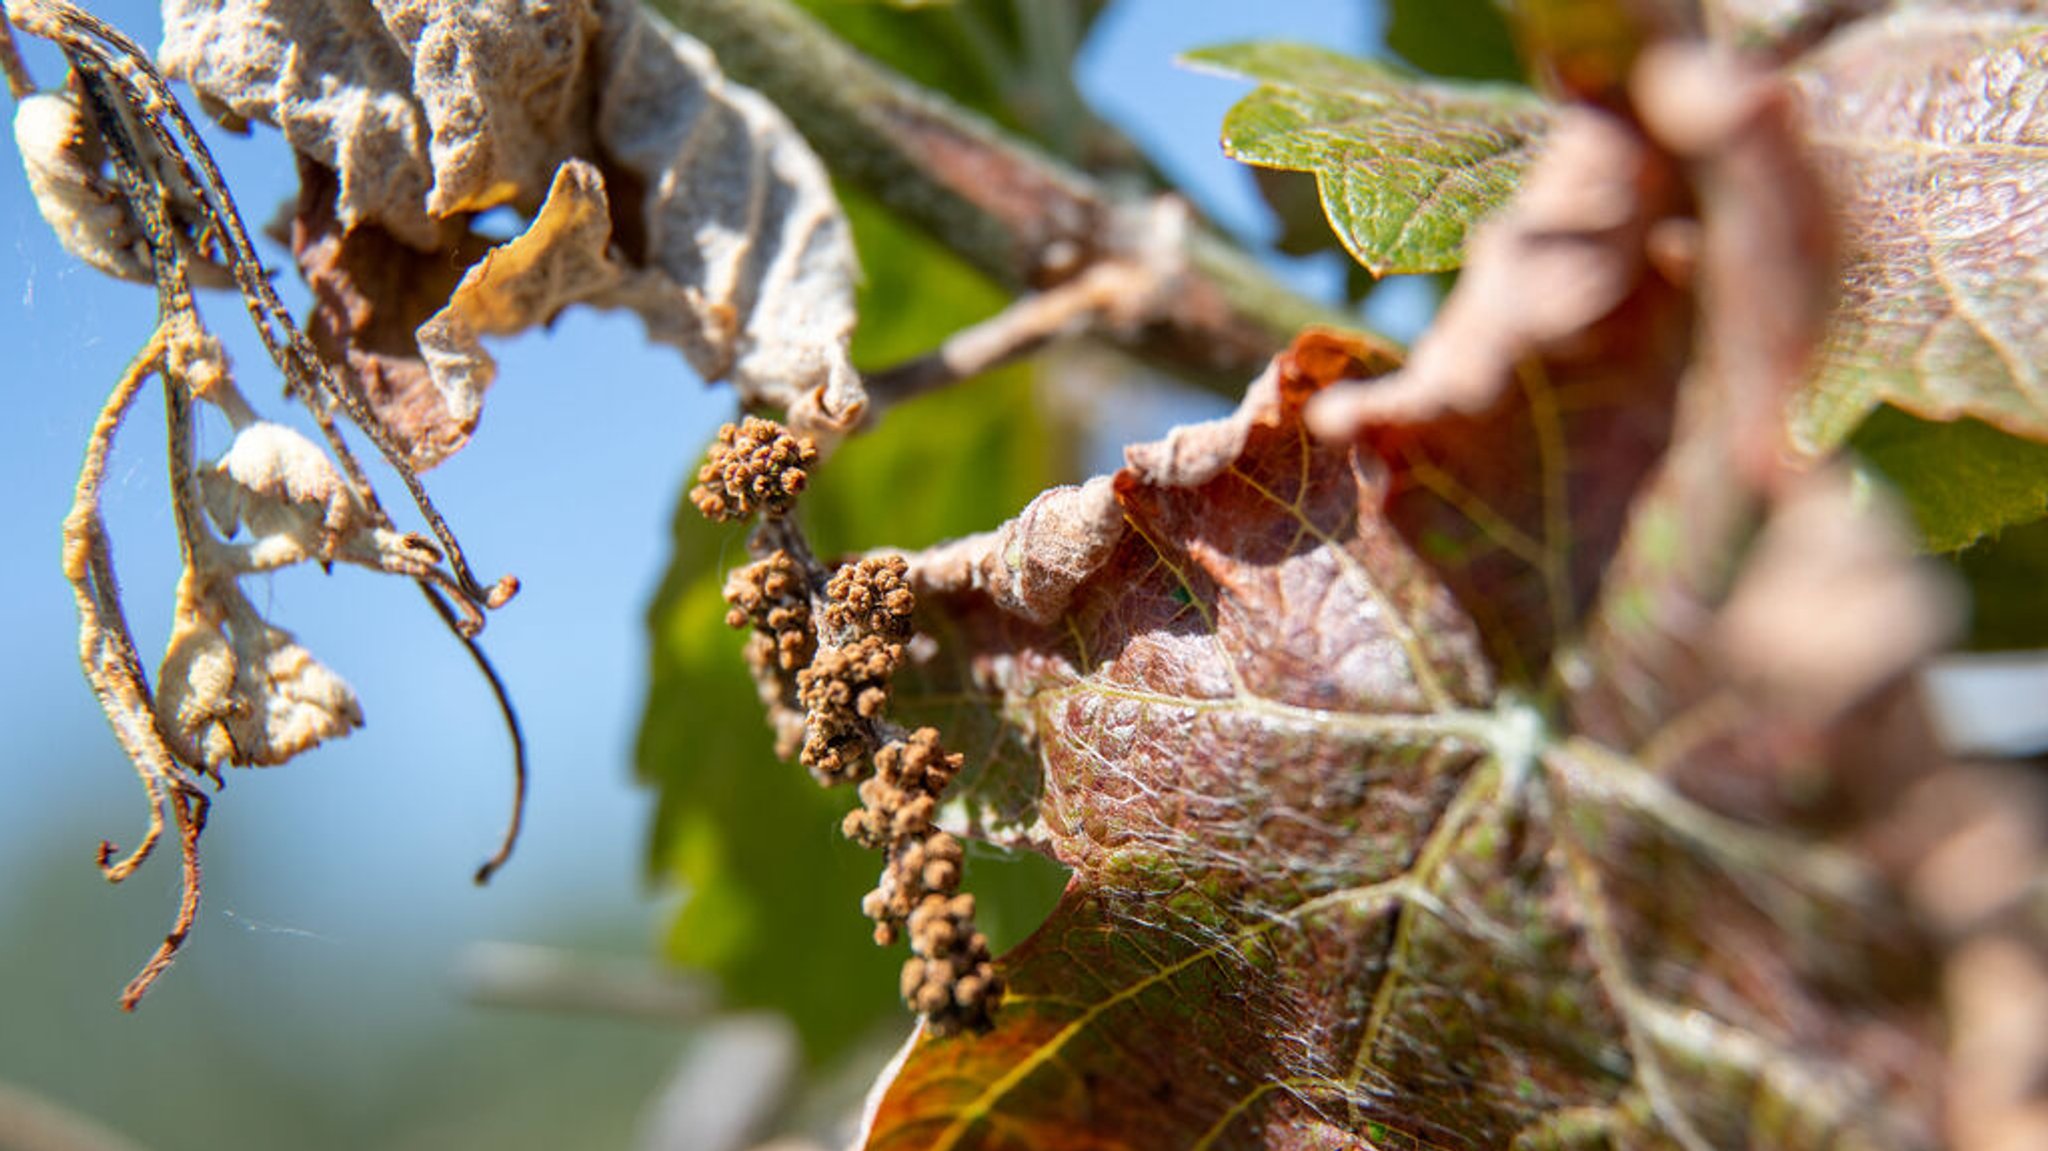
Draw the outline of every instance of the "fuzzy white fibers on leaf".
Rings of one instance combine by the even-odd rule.
[[[159,674],[156,713],[174,751],[182,758],[216,772],[222,765],[268,766],[281,764],[328,740],[343,736],[363,724],[360,703],[346,682],[311,656],[291,634],[262,618],[229,578],[189,570],[181,584],[172,635]]]
[[[220,530],[232,538],[245,527],[250,538],[238,548],[238,568],[245,571],[267,571],[314,558],[328,560],[370,518],[330,456],[301,434],[280,424],[257,421],[239,431],[229,449],[213,466],[200,470],[201,501]]]
[[[67,93],[33,93],[18,100],[13,125],[26,176],[39,210],[65,250],[101,272],[122,279],[146,283],[153,276],[148,250],[124,203],[100,172],[101,157],[98,137],[90,130],[74,97]]]

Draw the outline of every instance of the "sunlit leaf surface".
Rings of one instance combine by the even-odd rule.
[[[1932,420],[1969,416],[2031,440],[2048,435],[2048,234],[2048,24],[2040,16],[1950,12],[1928,4],[1855,26],[1805,59],[1795,71],[1811,123],[1807,134],[1843,202],[1846,236],[1842,299],[1814,381],[1805,392],[1795,429],[1813,449],[1839,445],[1880,402]]]
[[[1234,107],[1224,123],[1223,142],[1229,155],[1255,165],[1316,173],[1327,218],[1353,256],[1376,275],[1444,270],[1460,265],[1467,227],[1507,198],[1545,130],[1547,111],[1532,93],[1516,87],[1426,80],[1384,65],[1294,43],[1254,43],[1206,49],[1187,56],[1188,63],[1257,81],[1261,87]]]

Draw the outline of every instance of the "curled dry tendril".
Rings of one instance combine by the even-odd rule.
[[[472,572],[460,544],[403,454],[353,383],[321,360],[276,294],[212,155],[146,53],[118,30],[63,0],[11,0],[0,44],[40,208],[75,254],[114,274],[153,281],[159,322],[104,404],[93,430],[64,530],[64,566],[81,614],[81,664],[150,803],[144,835],[125,855],[110,841],[98,849],[101,872],[114,883],[134,874],[173,826],[177,829],[183,888],[175,919],[162,944],[123,991],[120,1005],[131,1010],[170,965],[196,921],[201,889],[198,846],[222,765],[276,765],[361,723],[350,688],[262,616],[238,590],[239,578],[302,562],[342,562],[415,580],[439,617],[460,638],[491,688],[514,745],[514,806],[501,845],[475,874],[482,883],[509,858],[521,826],[527,781],[524,737],[501,678],[476,642],[486,611],[504,605],[519,585],[510,575],[485,586]],[[114,438],[145,384],[163,382],[173,509],[183,567],[170,649],[153,692],[123,610],[99,498]],[[233,283],[290,395],[305,405],[325,440],[324,450],[283,426],[261,420],[233,382],[225,356],[194,305],[193,283]],[[337,424],[337,413],[368,439],[406,488],[432,538],[397,530]],[[53,41],[71,68],[62,93],[36,93],[7,25]],[[194,403],[220,410],[235,433],[235,447],[211,465],[194,460]]]

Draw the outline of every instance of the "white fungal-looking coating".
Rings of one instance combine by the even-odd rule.
[[[148,282],[153,276],[147,248],[124,202],[100,173],[100,145],[73,96],[61,93],[34,93],[19,100],[14,120],[14,133],[29,183],[40,211],[66,251],[106,274],[131,281]]]
[[[324,503],[347,496],[348,489],[337,467],[322,450],[294,429],[276,423],[259,421],[240,431],[218,466],[251,492],[295,504]]]
[[[215,774],[224,766],[269,766],[281,764],[324,742],[347,735],[362,724],[362,709],[350,686],[298,644],[292,634],[265,621],[232,583],[189,577],[182,583],[172,638],[160,670],[155,710],[165,734],[177,754]]]
[[[256,570],[265,570],[310,558],[332,559],[340,546],[368,519],[343,475],[328,455],[297,431],[279,424],[257,421],[242,429],[218,463],[200,474],[200,490],[208,511],[222,531],[232,535],[246,524],[256,549],[250,558]]]

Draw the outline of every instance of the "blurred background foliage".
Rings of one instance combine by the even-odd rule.
[[[682,1049],[678,1031],[638,1021],[480,1010],[451,1011],[446,1001],[401,1023],[360,998],[379,993],[350,972],[386,966],[345,940],[307,938],[299,929],[215,914],[207,926],[262,941],[249,948],[208,948],[182,967],[141,1016],[125,1016],[112,1003],[138,944],[162,931],[164,884],[108,889],[79,851],[105,824],[98,819],[57,829],[61,849],[10,870],[10,891],[0,922],[0,1085],[43,1095],[153,1148],[453,1149],[631,1147],[645,1107]],[[631,921],[582,923],[559,905],[536,930],[574,952],[635,955],[645,946]],[[0,1108],[0,1149],[38,1151],[12,1116]],[[224,875],[261,864],[224,851],[209,862]],[[451,1000],[446,974],[425,998]]]

